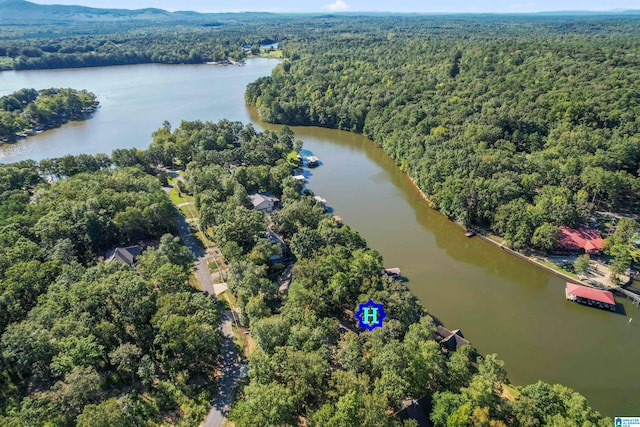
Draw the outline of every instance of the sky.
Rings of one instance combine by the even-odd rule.
[[[552,11],[602,11],[626,9],[640,9],[640,0],[492,0],[488,1],[468,0],[304,0],[147,0],[30,0],[35,3],[46,4],[70,4],[104,8],[119,8],[134,9],[152,7],[173,11],[178,10],[191,10],[203,12],[242,11],[305,12],[340,11],[422,12],[442,12],[465,13],[501,12],[506,13]]]

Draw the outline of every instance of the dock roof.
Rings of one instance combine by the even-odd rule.
[[[566,285],[566,290],[567,294],[582,298],[600,302],[608,304],[615,305],[615,299],[613,293],[609,291],[601,290],[588,287],[567,282]]]

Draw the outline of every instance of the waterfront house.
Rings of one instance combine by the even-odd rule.
[[[105,257],[107,262],[117,261],[130,266],[133,267],[135,263],[135,259],[142,253],[143,247],[135,245],[137,246],[123,247],[118,247],[113,250],[108,252]]]
[[[437,339],[441,346],[442,347],[450,351],[454,351],[458,348],[466,345],[470,345],[469,341],[465,339],[459,328],[453,331],[449,330],[443,326],[438,326],[436,331]]]
[[[402,409],[395,414],[395,417],[403,421],[410,420],[408,419],[415,420],[418,427],[432,427],[427,415],[431,413],[432,407],[432,399],[430,395],[426,395],[417,400],[409,398],[405,399],[402,404]]]
[[[263,212],[270,213],[275,210],[280,208],[280,200],[277,198],[267,193],[254,193],[249,196],[252,204],[255,209]]]
[[[565,292],[567,300],[573,301],[582,304],[613,311],[616,311],[616,304],[613,293],[609,291],[592,288],[567,282],[566,285]]]
[[[575,229],[567,228],[560,228],[559,231],[560,235],[559,242],[559,250],[566,252],[581,252],[583,251],[588,254],[596,254],[601,252],[603,248],[604,242],[598,230],[585,228],[579,228]]]

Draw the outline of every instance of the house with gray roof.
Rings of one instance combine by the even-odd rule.
[[[451,331],[441,325],[437,327],[436,334],[439,342],[442,347],[447,349],[453,351],[462,346],[470,345],[470,342],[466,339],[464,337],[460,329],[458,329]]]
[[[280,200],[277,198],[267,193],[254,193],[249,195],[252,204],[254,208],[259,211],[270,213],[275,210],[280,208]]]
[[[130,266],[133,267],[135,263],[135,258],[139,256],[142,252],[143,248],[137,245],[136,246],[124,247],[118,247],[113,250],[108,252],[105,257],[107,262],[117,261]]]

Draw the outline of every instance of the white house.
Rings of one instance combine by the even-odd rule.
[[[274,210],[280,208],[280,200],[272,195],[265,193],[255,193],[250,195],[249,196],[252,204],[255,209],[259,211],[270,213]]]

